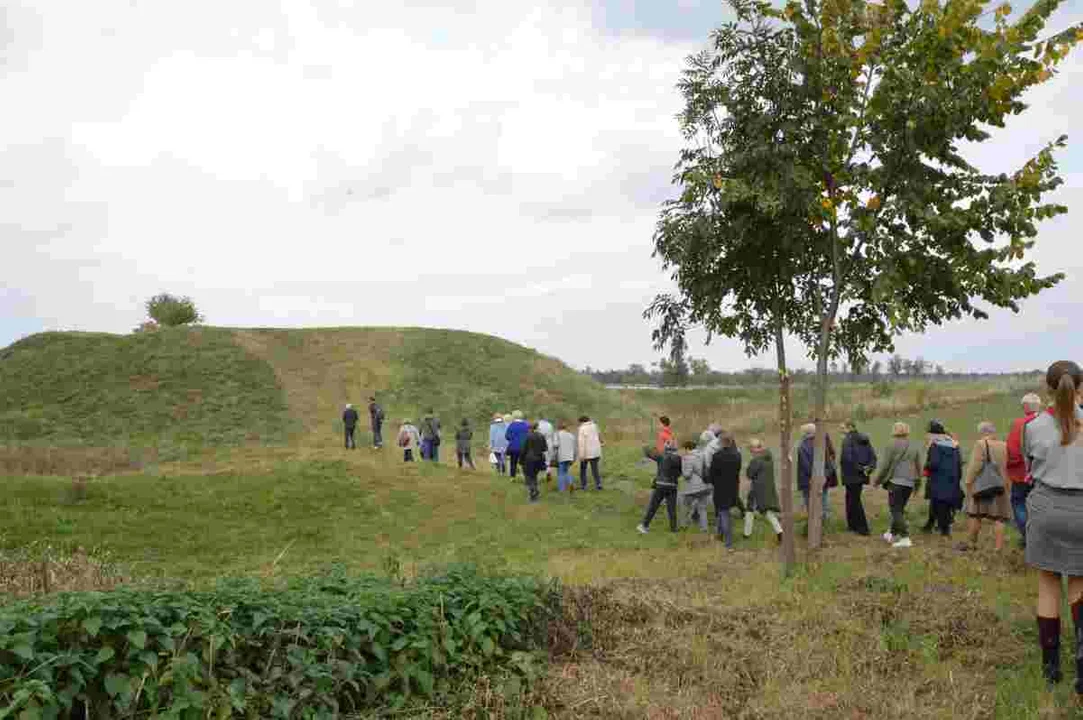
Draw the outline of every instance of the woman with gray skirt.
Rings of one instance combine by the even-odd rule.
[[[1025,429],[1026,454],[1034,487],[1027,500],[1026,562],[1039,570],[1037,621],[1044,675],[1051,684],[1061,680],[1060,659],[1060,611],[1062,600],[1062,576],[1067,577],[1068,599],[1075,626],[1076,693],[1083,696],[1083,415],[1078,407],[1083,398],[1083,369],[1073,361],[1057,361],[1047,370],[1046,382],[1054,397],[1053,406],[1030,422]]]

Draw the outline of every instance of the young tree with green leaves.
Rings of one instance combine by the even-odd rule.
[[[199,323],[202,319],[193,301],[188,297],[178,297],[167,293],[163,293],[150,298],[146,303],[147,314],[161,326],[168,327]]]
[[[871,352],[892,351],[894,336],[963,317],[987,318],[986,305],[1017,310],[1019,301],[1059,282],[1061,275],[1039,276],[1028,256],[1041,222],[1067,210],[1042,198],[1060,184],[1053,153],[1066,141],[1057,136],[1013,174],[989,175],[963,158],[962,144],[988,141],[988,130],[1025,111],[1025,91],[1049,80],[1080,34],[1039,39],[1060,0],[1039,0],[1012,23],[1007,5],[992,8],[988,0],[926,0],[913,8],[904,0],[871,3],[860,0],[790,0],[782,10],[754,0],[730,0],[737,18],[714,33],[710,50],[690,58],[680,88],[687,105],[680,118],[689,146],[682,152],[675,177],[682,195],[664,206],[655,237],[655,252],[673,272],[680,294],[658,298],[647,313],[663,319],[655,334],[656,343],[683,343],[682,323],[702,324],[710,332],[740,339],[748,349],[763,351],[761,325],[792,333],[806,345],[817,364],[814,410],[817,428],[810,514],[809,546],[818,548],[822,531],[819,501],[825,466],[824,421],[830,360],[844,356],[861,361]],[[780,297],[785,308],[772,308],[771,299]],[[980,23],[992,11],[991,28]]]

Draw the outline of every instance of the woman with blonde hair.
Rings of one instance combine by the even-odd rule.
[[[1083,416],[1078,406],[1083,399],[1083,368],[1073,361],[1057,361],[1047,371],[1046,382],[1054,397],[1053,407],[1033,419],[1025,428],[1025,446],[1034,487],[1027,499],[1026,562],[1039,570],[1037,609],[1037,624],[1045,677],[1051,683],[1060,682],[1060,611],[1062,600],[1062,577],[1067,577],[1068,600],[1075,626],[1076,693],[1083,695]]]
[[[1005,540],[1005,524],[1011,516],[1009,501],[1009,484],[1007,470],[1007,444],[996,437],[996,428],[992,422],[984,421],[978,425],[979,438],[972,449],[965,476],[967,503],[969,545],[973,546],[977,541],[983,519],[994,521],[995,547],[998,552],[1003,549]],[[993,481],[999,481],[999,486],[992,486]]]
[[[906,423],[895,422],[892,433],[893,439],[882,454],[884,459],[874,481],[875,486],[884,486],[889,492],[889,505],[892,519],[889,531],[883,534],[883,538],[895,548],[908,548],[912,546],[905,514],[906,506],[921,477],[920,444],[912,442],[910,438],[910,427]]]

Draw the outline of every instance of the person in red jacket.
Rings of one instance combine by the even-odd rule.
[[[662,415],[659,419],[661,426],[656,441],[655,450],[659,455],[663,454],[667,442],[674,442],[674,435],[671,426],[670,417]]]
[[[1021,535],[1021,542],[1025,547],[1027,514],[1026,501],[1032,487],[1028,472],[1028,461],[1024,453],[1023,441],[1025,426],[1037,416],[1041,409],[1041,399],[1037,394],[1029,393],[1022,398],[1024,416],[1014,420],[1006,440],[1007,444],[1007,471],[1011,486],[1010,502],[1015,523]]]

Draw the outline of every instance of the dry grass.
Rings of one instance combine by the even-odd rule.
[[[0,475],[33,475],[62,476],[89,473],[105,474],[141,470],[157,461],[157,452],[154,447],[138,450],[114,447],[48,447],[0,445]]]
[[[17,598],[60,592],[110,590],[129,580],[107,553],[100,551],[89,553],[82,547],[68,550],[32,545],[17,550],[0,552],[0,598],[7,596]]]

